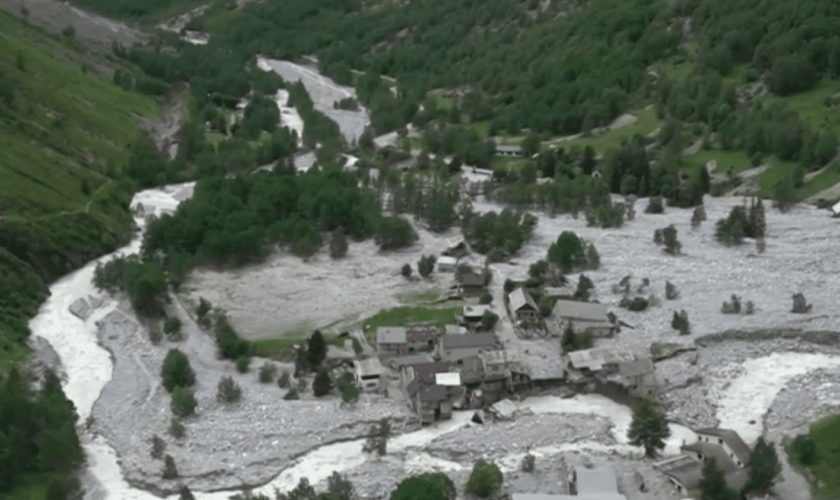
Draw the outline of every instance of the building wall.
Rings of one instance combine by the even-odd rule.
[[[747,467],[736,454],[732,450],[726,442],[726,441],[721,438],[717,436],[702,434],[698,434],[698,438],[706,442],[714,443],[719,444],[738,467],[742,468]]]

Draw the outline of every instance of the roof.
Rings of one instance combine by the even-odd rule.
[[[648,358],[631,361],[627,361],[619,363],[619,371],[622,377],[628,378],[641,376],[650,373],[654,372],[654,366],[652,360]]]
[[[436,262],[438,266],[443,265],[448,265],[455,266],[457,263],[458,258],[449,256],[441,255],[443,256],[438,257]]]
[[[449,372],[454,365],[454,363],[447,361],[442,361],[440,362],[436,362],[416,364],[408,367],[405,369],[412,369],[416,378],[425,383],[434,383],[436,373],[442,373]]]
[[[729,447],[736,456],[745,464],[749,464],[751,460],[751,451],[749,447],[735,431],[727,429],[711,428],[707,428],[703,429],[695,430],[695,433],[720,437]]]
[[[698,452],[702,454],[704,458],[714,458],[718,466],[724,474],[732,473],[739,468],[729,456],[722,446],[716,443],[706,442],[698,442],[682,446],[680,450],[692,452]]]
[[[840,214],[840,202],[839,202],[832,206],[832,212],[835,214]]]
[[[430,385],[432,386],[421,387],[419,391],[419,397],[421,401],[436,401],[445,400],[449,398],[448,392],[446,387],[441,385]]]
[[[682,455],[678,457],[654,464],[656,468],[675,479],[687,489],[693,489],[698,485],[702,477],[702,467],[697,461],[686,455]]]
[[[375,375],[384,373],[385,371],[379,359],[380,358],[373,357],[361,360],[355,360],[353,363],[356,370],[360,375]]]
[[[495,346],[496,342],[496,338],[494,334],[490,333],[485,334],[445,335],[441,336],[441,345],[444,350],[467,348],[487,348]]]
[[[377,344],[404,344],[407,340],[405,327],[377,327]]]
[[[428,323],[411,325],[405,327],[406,337],[406,342],[423,342],[436,339],[437,335],[438,329],[435,325]]]
[[[576,291],[575,287],[568,285],[567,286],[557,287],[545,287],[543,290],[544,295],[550,297],[570,297],[574,295]]]
[[[617,349],[605,348],[593,348],[593,349],[574,351],[567,354],[572,367],[577,369],[586,368],[595,371],[601,370],[605,364],[626,362],[635,360],[632,352]]]
[[[485,287],[485,279],[482,275],[471,273],[467,273],[462,276],[460,280],[461,286]]]
[[[607,321],[607,309],[606,305],[595,303],[583,302],[567,300],[557,300],[553,310],[553,315],[559,318],[564,318],[581,321]]]
[[[538,307],[529,293],[521,287],[519,287],[509,294],[508,298],[509,298],[511,310],[515,312],[527,307],[531,308],[532,310],[537,311]]]
[[[462,313],[465,318],[475,318],[483,316],[484,312],[492,310],[490,305],[467,305],[463,307],[463,313]]]
[[[523,149],[519,146],[513,145],[504,145],[498,144],[500,145],[496,145],[496,151],[507,152],[521,152],[522,150]]]
[[[448,372],[444,373],[435,373],[435,381],[436,385],[447,386],[461,386],[461,377],[459,372]]]
[[[458,325],[452,324],[448,324],[444,326],[444,334],[466,334],[467,332],[466,327]]]
[[[412,355],[395,358],[390,363],[397,367],[407,366],[421,364],[430,363],[434,361],[430,353],[422,353]]]

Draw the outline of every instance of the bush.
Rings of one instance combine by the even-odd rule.
[[[274,379],[276,375],[277,371],[277,366],[270,362],[266,361],[259,369],[259,383],[271,383]]]
[[[590,278],[583,274],[581,274],[578,282],[576,290],[572,299],[585,302],[589,300],[590,296],[590,291],[594,289],[594,284]]]
[[[326,342],[320,330],[315,330],[309,339],[307,345],[307,355],[310,368],[314,370],[321,366],[321,365],[326,358],[328,349]]]
[[[528,452],[523,459],[521,466],[522,472],[530,473],[534,472],[535,468],[535,456],[529,453]]]
[[[680,313],[674,312],[671,324],[672,328],[679,331],[680,335],[688,335],[691,333],[690,326],[687,313],[684,309],[679,312]]]
[[[619,228],[623,225],[625,212],[625,207],[623,203],[605,203],[592,207],[586,214],[587,221],[589,226],[599,226],[602,228]]]
[[[195,384],[195,376],[194,372],[190,366],[188,358],[184,353],[177,349],[170,349],[162,365],[161,374],[163,385],[171,394],[176,387],[189,387]]]
[[[239,373],[248,373],[251,360],[251,357],[246,355],[247,356],[241,356],[237,358],[235,362],[236,368]]]
[[[149,327],[149,338],[150,342],[154,345],[159,345],[163,337],[162,330],[158,324],[154,324]]]
[[[668,281],[666,281],[666,289],[665,294],[667,300],[674,300],[679,298],[680,293],[677,289],[675,285]]]
[[[649,198],[648,204],[645,210],[646,213],[656,214],[660,214],[664,213],[664,208],[663,201],[661,196],[653,196]]]
[[[333,387],[332,382],[330,378],[329,373],[325,368],[322,368],[317,374],[312,383],[313,392],[316,397],[321,397],[328,394]]]
[[[753,315],[755,312],[754,303],[751,301],[747,301],[745,305],[744,312],[745,315]]]
[[[691,221],[691,225],[692,229],[697,229],[703,221],[707,220],[705,209],[703,205],[698,205],[693,211]]]
[[[421,277],[426,278],[433,272],[436,261],[436,257],[434,255],[426,256],[425,255],[420,258],[417,265],[418,271]]]
[[[412,269],[410,265],[411,264],[405,263],[401,268],[401,274],[404,278],[408,279],[411,277],[412,273]]]
[[[766,248],[766,243],[764,239],[765,238],[760,238],[756,239],[756,250],[759,254],[763,254],[765,252]]]
[[[480,296],[479,300],[479,304],[485,305],[489,304],[493,301],[493,297],[491,293],[486,291]]]
[[[636,297],[630,300],[628,297],[624,297],[619,304],[620,307],[627,309],[631,311],[642,311],[648,308],[650,301],[643,297]]]
[[[342,228],[337,228],[332,232],[329,247],[330,258],[337,259],[344,257],[348,250],[348,242],[346,237]]]
[[[283,399],[286,400],[298,400],[300,399],[298,391],[296,388],[290,388],[284,396]]]
[[[816,462],[818,457],[815,442],[811,436],[806,434],[807,435],[798,435],[793,441],[791,447],[796,456],[797,460],[803,465],[807,466],[812,465]]]
[[[592,333],[587,331],[578,333],[575,333],[571,327],[567,327],[564,331],[561,341],[561,346],[564,352],[569,352],[591,348],[594,344],[594,339]]]
[[[188,389],[181,387],[176,387],[172,393],[170,406],[173,414],[179,417],[187,417],[193,415],[197,406],[197,402],[192,392]]]
[[[466,486],[466,491],[481,498],[486,498],[500,489],[503,482],[503,476],[498,467],[494,463],[479,459],[475,464]]]
[[[220,314],[216,319],[215,326],[215,331],[216,341],[220,356],[224,359],[237,360],[250,354],[251,344],[246,340],[241,339],[224,315]]]
[[[197,316],[199,325],[200,323],[203,326],[210,326],[205,324],[206,323],[207,315],[210,311],[212,307],[211,303],[202,297],[200,297],[200,301],[196,311]]]
[[[278,378],[277,383],[278,387],[283,388],[288,388],[290,385],[290,374],[288,370],[284,370]]]
[[[671,255],[678,255],[681,250],[681,244],[677,238],[677,231],[673,224],[667,227],[662,229],[663,240],[665,247],[664,251]]]
[[[741,300],[739,296],[732,294],[730,302],[723,302],[721,309],[721,313],[726,314],[739,314],[741,311]]]
[[[170,455],[166,455],[165,460],[164,468],[162,474],[163,479],[174,479],[178,477],[178,473],[173,457]]]
[[[481,318],[481,325],[484,331],[491,331],[494,327],[498,321],[499,317],[498,315],[486,309]]]
[[[358,400],[360,392],[358,386],[356,385],[352,375],[348,373],[344,373],[337,379],[336,384],[341,394],[342,401],[346,403],[352,403]]]
[[[218,402],[227,404],[239,401],[242,395],[242,390],[238,383],[229,376],[223,376],[218,383],[216,398]]]
[[[809,313],[812,308],[812,304],[807,304],[805,297],[802,293],[798,293],[793,295],[793,306],[791,312],[793,313],[802,314]]]
[[[163,332],[167,335],[170,340],[182,340],[181,330],[182,326],[182,323],[180,319],[176,317],[171,317],[166,320],[163,327]]]
[[[410,222],[404,218],[400,217],[383,217],[377,228],[374,240],[379,245],[381,250],[393,250],[407,247],[412,245],[419,237]]]
[[[153,435],[152,440],[152,446],[150,454],[153,459],[162,459],[166,448],[166,443],[158,435]]]
[[[177,418],[172,417],[168,431],[169,435],[177,439],[183,439],[186,435],[186,429],[182,422]]]
[[[436,473],[428,473],[404,479],[391,494],[390,500],[455,500],[456,496],[456,488],[452,480],[443,473],[438,472]]]

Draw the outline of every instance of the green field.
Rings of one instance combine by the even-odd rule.
[[[811,426],[809,433],[816,446],[816,463],[806,467],[799,463],[796,453],[788,445],[788,455],[795,466],[802,468],[807,468],[816,480],[815,491],[818,498],[840,498],[840,414],[819,422]]]
[[[417,323],[422,323],[429,322],[441,326],[454,322],[457,316],[462,311],[463,306],[443,308],[417,307],[398,307],[391,309],[381,311],[375,315],[365,319],[360,322],[364,333],[369,342],[375,341],[375,337],[376,329],[381,326],[402,326]]]
[[[251,354],[258,357],[288,359],[293,359],[292,352],[292,348],[296,345],[306,340],[311,336],[311,332],[292,332],[279,339],[264,339],[251,342]],[[340,348],[344,348],[344,338],[340,338],[337,334],[329,334],[325,333],[324,337],[327,343]]]
[[[836,134],[840,135],[840,106],[826,107],[825,99],[840,93],[840,84],[835,80],[822,79],[811,90],[783,98],[772,95],[768,95],[763,102],[767,105],[783,102],[793,110],[816,131],[831,130]]]
[[[686,162],[693,168],[701,165],[705,165],[709,160],[717,160],[717,167],[714,172],[709,173],[725,174],[731,169],[734,174],[753,168],[752,164],[744,151],[705,150],[700,149],[695,155],[685,158]]]
[[[613,149],[619,148],[627,141],[637,135],[648,135],[659,127],[662,122],[657,116],[653,108],[638,110],[629,112],[638,118],[635,122],[626,126],[588,137],[580,137],[566,141],[550,141],[565,149],[569,149],[576,146],[582,149],[590,145],[597,153],[604,154]]]

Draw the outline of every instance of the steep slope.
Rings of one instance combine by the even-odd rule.
[[[138,118],[156,113],[157,105],[151,100],[117,87],[105,78],[114,64],[102,55],[91,52],[76,43],[72,37],[57,38],[0,10],[0,177],[0,341],[0,360],[17,348],[14,341],[26,334],[26,319],[34,314],[46,290],[44,283],[55,279],[95,256],[114,249],[131,237],[131,218],[127,209],[133,187],[122,179],[121,172],[129,157],[129,148],[139,137]]]

